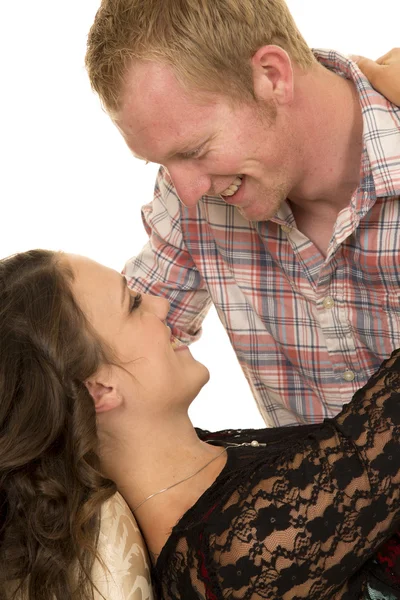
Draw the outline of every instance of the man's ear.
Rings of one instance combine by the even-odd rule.
[[[94,401],[96,413],[102,413],[119,407],[122,403],[122,396],[118,391],[116,384],[112,379],[109,372],[105,373],[103,369],[100,369],[100,371],[86,381],[85,385]]]
[[[294,90],[294,80],[292,62],[288,54],[283,48],[273,45],[267,45],[258,49],[251,59],[254,91],[256,98],[266,101],[273,101],[278,104],[287,104],[293,100]]]

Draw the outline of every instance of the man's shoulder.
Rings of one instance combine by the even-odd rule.
[[[369,168],[364,177],[370,176],[373,180],[377,197],[400,196],[400,108],[394,105],[375,89],[353,60],[346,56],[333,50],[313,49],[314,55],[321,64],[339,75],[352,81],[358,94],[363,118],[363,136],[364,150],[368,157]]]

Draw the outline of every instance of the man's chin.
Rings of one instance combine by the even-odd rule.
[[[260,222],[269,220],[275,216],[281,205],[286,199],[286,195],[283,193],[278,193],[274,196],[269,196],[266,200],[265,196],[261,199],[251,199],[248,203],[244,202],[241,206],[236,206],[240,213],[246,220],[251,221]]]
[[[273,217],[277,210],[273,211],[261,210],[250,205],[243,207],[238,207],[238,210],[242,217],[248,221],[252,221],[259,222],[266,221]]]

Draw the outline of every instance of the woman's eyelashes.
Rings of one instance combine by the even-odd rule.
[[[132,313],[135,309],[139,307],[142,301],[142,296],[140,293],[134,295],[130,294],[129,305],[129,313]]]

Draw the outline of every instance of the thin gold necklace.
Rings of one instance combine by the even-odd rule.
[[[195,476],[206,468],[210,464],[218,458],[225,452],[226,452],[228,447],[235,447],[246,446],[257,447],[266,446],[266,443],[259,443],[256,439],[251,442],[246,442],[238,444],[232,443],[228,443],[219,454],[214,457],[199,469],[192,474],[185,478],[171,485],[148,496],[133,509],[132,510],[133,513],[137,511],[143,504],[152,498],[169,490],[185,482]],[[217,440],[207,440],[210,441],[219,441]]]

